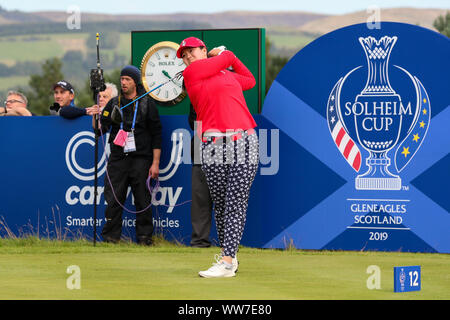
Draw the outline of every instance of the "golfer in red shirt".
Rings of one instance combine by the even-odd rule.
[[[192,36],[182,41],[176,55],[182,59],[187,66],[183,73],[185,87],[197,115],[198,127],[197,133],[202,139],[201,151],[202,169],[204,171],[214,204],[215,218],[221,252],[216,258],[216,262],[207,270],[198,272],[201,277],[235,277],[238,265],[236,254],[244,229],[250,189],[258,167],[259,159],[259,151],[258,138],[254,129],[256,124],[249,111],[242,91],[251,89],[255,84],[255,80],[252,74],[234,54],[223,47],[215,48],[208,53],[205,44],[199,39]]]

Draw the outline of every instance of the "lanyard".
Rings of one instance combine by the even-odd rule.
[[[136,121],[138,106],[138,101],[136,101],[135,106],[134,115],[133,119],[132,126],[131,130],[134,131]],[[123,120],[120,125],[120,127],[123,131]],[[119,97],[119,109],[120,107],[120,95]]]

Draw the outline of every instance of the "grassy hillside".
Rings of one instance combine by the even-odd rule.
[[[426,9],[406,8],[384,9],[380,9],[380,20],[407,23],[417,25],[434,30],[433,23],[436,18],[441,15],[445,15],[446,11],[450,11],[450,6],[446,9]],[[330,16],[315,20],[298,27],[297,30],[310,33],[324,34],[343,27],[346,26],[359,23],[366,23],[370,17],[375,13],[373,12],[360,11],[349,14]]]
[[[59,37],[56,35],[41,35],[32,37],[28,36],[4,37],[0,37],[0,46],[9,49],[0,51],[0,63],[10,65],[20,61],[41,61],[54,56],[62,57],[65,51],[64,44],[65,42],[67,44],[70,40],[74,40],[73,35],[68,36],[63,34]],[[76,38],[79,38],[78,34]]]
[[[80,51],[85,55],[88,49],[95,50],[95,42],[90,49],[86,44],[86,40],[89,36],[89,33],[63,33],[59,34],[45,34],[29,36],[25,35],[11,37],[13,36],[0,37],[0,46],[9,50],[0,50],[0,63],[11,65],[12,62],[25,61],[42,61],[49,58],[54,57],[62,58],[65,53],[71,50]],[[116,49],[112,50],[103,48],[101,54],[110,54],[113,52],[126,55],[131,57],[130,46],[131,37],[130,33],[120,33],[120,37],[118,40],[118,45]]]
[[[13,76],[11,77],[0,77],[0,91],[1,91],[3,87],[3,90],[12,89],[16,89],[19,87],[23,87],[27,86],[29,78],[28,76]],[[0,105],[3,105],[4,98],[6,98],[4,95],[0,100]]]
[[[90,34],[86,33],[79,33],[75,34],[62,33],[60,34],[47,34],[28,36],[29,35],[0,37],[0,47],[9,49],[7,50],[0,50],[0,63],[4,64],[10,67],[15,65],[18,62],[32,62],[41,63],[50,58],[56,57],[63,58],[66,53],[70,51],[80,51],[85,58],[89,50],[92,52],[95,48],[95,44],[90,48],[85,44]],[[113,59],[114,54],[124,55],[128,61],[131,59],[130,45],[131,37],[130,33],[120,33],[116,49],[101,49],[101,59]],[[29,76],[23,75],[12,75],[10,76],[0,76],[0,101],[4,101],[5,95],[7,91],[12,89],[16,90],[19,87],[24,88],[28,86]],[[86,68],[86,78],[90,68]],[[86,80],[80,78],[80,83]],[[92,64],[93,69],[96,64]]]

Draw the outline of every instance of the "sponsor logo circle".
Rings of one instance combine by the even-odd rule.
[[[68,143],[66,148],[65,155],[65,159],[67,167],[73,176],[80,180],[85,181],[95,180],[95,165],[90,168],[85,168],[80,165],[77,160],[77,151],[80,146],[84,144],[87,144],[95,148],[95,136],[93,132],[85,131],[81,131],[73,136]],[[107,163],[106,159],[106,155],[110,154],[109,145],[108,143],[105,149],[100,158],[98,164],[98,178],[105,172]],[[99,142],[99,146],[100,154],[103,144]],[[93,153],[91,157],[94,157]],[[107,140],[107,137],[104,138]]]

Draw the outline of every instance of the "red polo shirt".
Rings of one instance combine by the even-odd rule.
[[[190,64],[183,72],[184,82],[189,97],[197,115],[197,121],[201,121],[201,133],[208,131],[218,131],[223,132],[241,130],[246,130],[256,127],[256,123],[249,111],[242,91],[251,89],[256,83],[253,75],[237,57],[230,51],[224,51],[219,56],[198,60]],[[231,66],[235,72],[226,69]]]

